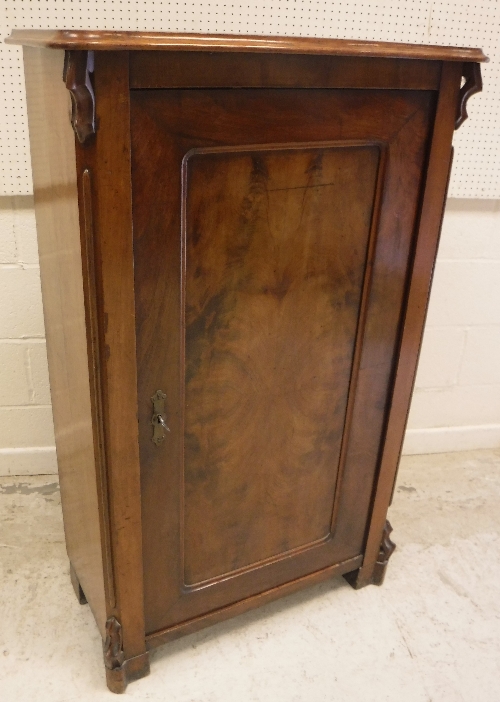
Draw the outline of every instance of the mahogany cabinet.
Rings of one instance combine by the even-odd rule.
[[[49,366],[66,538],[73,583],[80,601],[89,603],[103,637],[108,686],[116,693],[149,671],[148,649],[326,578],[343,575],[353,587],[381,583],[393,545],[386,516],[395,479],[418,356],[451,163],[453,130],[466,118],[465,100],[480,88],[480,50],[319,39],[238,37],[105,32],[16,30],[8,41],[24,45],[32,161]]]

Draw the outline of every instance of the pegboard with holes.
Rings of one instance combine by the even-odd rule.
[[[454,136],[455,156],[450,196],[466,198],[500,198],[500,49],[498,38],[500,27],[500,2],[488,0],[446,2],[439,0],[388,0],[376,2],[361,0],[340,3],[330,0],[249,0],[219,2],[203,0],[171,2],[159,0],[3,0],[4,10],[0,23],[1,37],[7,36],[12,28],[63,28],[252,34],[327,37],[480,47],[490,57],[491,63],[482,65],[484,92],[473,97],[468,104],[469,118]],[[0,51],[3,98],[0,116],[0,194],[29,194],[32,190],[21,48],[2,45]]]

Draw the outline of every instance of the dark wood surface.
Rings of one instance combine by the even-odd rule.
[[[148,650],[152,649],[215,624],[226,620],[294,593],[338,576],[344,575],[350,572],[355,572],[362,562],[363,556],[361,555],[346,561],[330,566],[264,591],[235,603],[206,613],[199,617],[179,623],[164,630],[158,631],[146,636]]]
[[[184,304],[185,325],[184,350],[184,584],[191,586],[325,540],[330,536],[332,512],[357,327],[380,158],[380,146],[344,143],[336,145],[193,150],[184,160],[185,255]]]
[[[488,60],[481,49],[356,40],[303,37],[234,35],[125,31],[89,30],[13,29],[5,43],[64,49],[129,50],[207,51],[242,52],[325,54],[344,56],[359,56],[424,59],[461,62],[465,61],[478,62]]]
[[[78,141],[82,144],[94,134],[96,129],[95,114],[95,99],[90,74],[93,69],[93,52],[81,51],[66,51],[63,75],[63,79],[67,88],[71,95],[72,109],[71,122]]]
[[[140,476],[138,452],[136,409],[137,404],[136,379],[132,243],[128,58],[126,53],[111,53],[104,60],[97,55],[95,78],[88,85],[100,108],[96,118],[99,128],[82,139],[75,127],[76,162],[78,178],[88,340],[91,362],[93,424],[97,437],[96,460],[98,490],[100,495],[101,536],[103,545],[102,570],[104,574],[106,605],[104,620],[98,621],[106,644],[110,630],[121,632],[112,642],[113,657],[105,645],[105,658],[108,687],[115,692],[123,692],[128,682],[150,672],[144,636]],[[73,127],[76,113],[82,115],[78,102],[79,88],[77,83],[73,103]],[[87,57],[68,52],[67,63],[76,60],[88,67]],[[87,116],[89,104],[86,93],[84,103]],[[110,629],[114,620],[119,624]]]
[[[439,88],[442,62],[434,60],[402,59],[388,60],[384,58],[373,57],[285,54],[242,53],[228,55],[224,53],[212,53],[208,62],[206,53],[199,51],[177,53],[152,51],[130,52],[130,88],[248,87],[293,88],[301,87],[320,88],[361,88],[435,90]]]
[[[455,64],[446,64],[444,68],[430,151],[414,253],[412,257],[408,296],[405,307],[400,344],[395,362],[395,381],[391,399],[372,516],[372,520],[365,551],[365,560],[356,580],[358,587],[371,582],[377,559],[386,519],[387,508],[391,498],[402,447],[421,345],[439,239],[450,172],[452,153],[451,144],[459,95],[461,70]]]
[[[326,578],[343,574],[354,587],[382,582],[392,548],[386,516],[397,469],[418,358],[451,161],[451,139],[456,117],[464,118],[466,100],[480,85],[480,50],[314,39],[24,30],[14,33],[11,42],[68,48],[65,78],[74,100],[72,135],[69,94],[62,79],[63,51],[25,47],[26,80],[48,353],[67,546],[76,593],[85,592],[103,636],[108,687],[122,693],[129,681],[149,673],[148,649]],[[170,430],[161,443],[153,444],[152,399],[159,389],[165,393],[163,417]]]
[[[100,350],[100,390],[102,394],[105,453],[111,548],[110,557],[114,579],[115,605],[108,607],[108,617],[115,615],[123,628],[123,647],[125,659],[136,657],[145,652],[144,639],[140,481],[139,455],[137,435],[137,378],[135,353],[134,286],[132,248],[132,229],[128,62],[126,53],[96,54],[94,84],[99,126],[93,144],[78,147],[78,167],[81,174],[88,171],[92,178],[92,200],[97,278],[97,321]]]
[[[132,93],[132,163],[136,288],[138,374],[145,571],[156,575],[145,580],[146,627],[148,634],[362,553],[385,413],[419,193],[420,179],[435,102],[433,92],[251,90],[247,91],[147,91]],[[151,397],[158,388],[166,392],[166,420],[171,430],[161,447],[151,442]],[[328,515],[336,520],[335,529],[327,530]]]

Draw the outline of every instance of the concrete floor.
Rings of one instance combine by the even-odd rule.
[[[353,591],[341,578],[318,586],[166,646],[152,653],[152,675],[129,686],[126,694],[131,700],[172,702],[498,702],[500,698],[500,449],[404,458],[390,515],[398,548],[392,558],[384,586]],[[117,700],[105,687],[100,640],[88,607],[78,605],[70,584],[64,544],[58,488],[53,475],[33,478],[0,478],[0,699],[4,702],[59,702]]]

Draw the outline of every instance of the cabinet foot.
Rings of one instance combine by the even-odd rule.
[[[113,669],[106,668],[106,680],[109,691],[119,694],[125,693],[128,683],[132,682],[146,676],[150,673],[149,653],[147,652],[136,657],[125,660],[121,666]]]
[[[83,605],[87,604],[87,600],[73,566],[70,561],[70,577],[73,588],[79,604]]]
[[[373,567],[371,573],[364,573],[362,568],[343,575],[346,580],[354,589],[359,589],[370,584],[379,585],[383,584],[388,563],[391,556],[396,548],[396,544],[391,540],[390,535],[393,530],[388,520],[386,520],[385,526],[383,531],[381,544],[377,560]]]
[[[106,670],[106,679],[108,688],[111,692],[119,694],[124,693],[127,687],[128,683],[146,676],[150,673],[149,655],[148,651],[140,655],[127,659],[124,658],[122,643],[122,629],[121,625],[115,617],[110,617],[106,623],[106,639],[103,646],[104,659]]]
[[[393,530],[388,520],[386,520],[379,554],[373,572],[372,579],[372,583],[376,585],[382,585],[384,580],[388,562],[396,548],[396,544],[391,540],[390,535]]]

